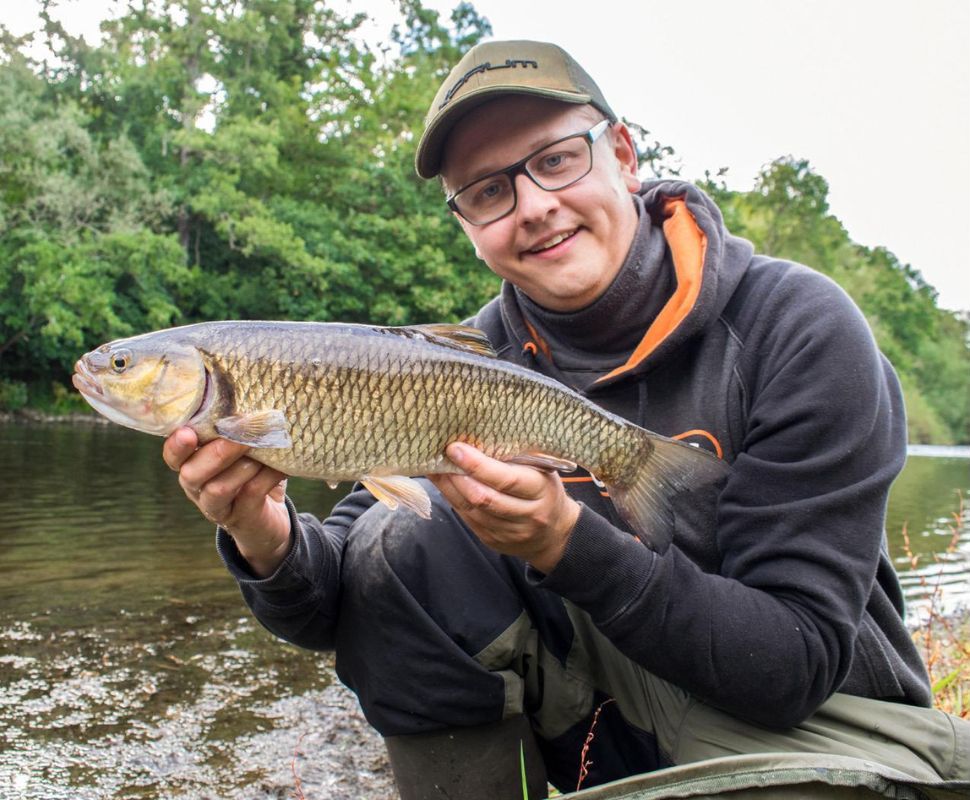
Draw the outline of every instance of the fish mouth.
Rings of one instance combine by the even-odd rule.
[[[93,374],[83,358],[76,362],[72,382],[74,386],[91,407],[111,421],[123,426],[142,430],[135,420],[121,408],[116,407],[105,394],[97,377]]]
[[[74,373],[72,376],[72,383],[76,390],[86,397],[92,397],[98,399],[104,399],[103,391],[96,377],[91,373],[83,359],[79,359],[74,366]]]

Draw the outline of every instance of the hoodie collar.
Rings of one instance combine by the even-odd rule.
[[[705,193],[688,182],[660,180],[644,183],[635,198],[641,215],[633,245],[616,279],[603,295],[586,308],[571,314],[558,314],[542,308],[514,287],[504,284],[501,299],[503,319],[511,335],[522,344],[523,351],[537,357],[539,368],[564,381],[559,365],[568,370],[584,369],[596,379],[591,389],[606,386],[630,376],[642,374],[667,360],[680,346],[716,320],[746,270],[753,251],[749,242],[727,234],[719,209]],[[620,317],[611,317],[619,309]]]
[[[623,363],[642,337],[644,320],[654,318],[675,288],[672,262],[667,255],[664,237],[660,228],[654,226],[640,196],[634,194],[633,198],[638,214],[638,222],[633,241],[623,265],[606,291],[589,305],[576,311],[558,312],[547,309],[535,302],[517,287],[512,287],[514,299],[532,335],[551,349],[552,359],[561,370],[606,373]]]

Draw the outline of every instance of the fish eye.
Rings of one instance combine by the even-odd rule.
[[[112,354],[110,361],[110,365],[115,372],[120,373],[127,369],[131,361],[131,352],[123,349]]]

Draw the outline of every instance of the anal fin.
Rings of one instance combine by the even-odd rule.
[[[425,489],[416,481],[409,477],[397,475],[375,477],[367,475],[360,478],[360,482],[381,502],[393,509],[403,506],[412,510],[424,519],[431,519],[431,501]]]

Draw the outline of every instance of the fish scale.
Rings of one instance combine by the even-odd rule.
[[[426,490],[406,476],[459,471],[444,455],[449,442],[466,441],[493,457],[553,469],[579,464],[605,483],[622,518],[639,537],[660,550],[670,539],[674,525],[669,497],[724,477],[726,465],[708,454],[643,429],[596,406],[585,397],[543,375],[495,358],[481,332],[460,326],[378,327],[335,323],[235,322],[193,324],[108,343],[78,360],[74,383],[91,405],[117,423],[163,436],[185,424],[194,429],[203,443],[219,436],[250,445],[249,456],[286,474],[330,481],[359,480],[392,508],[401,503],[425,517],[431,512]]]

